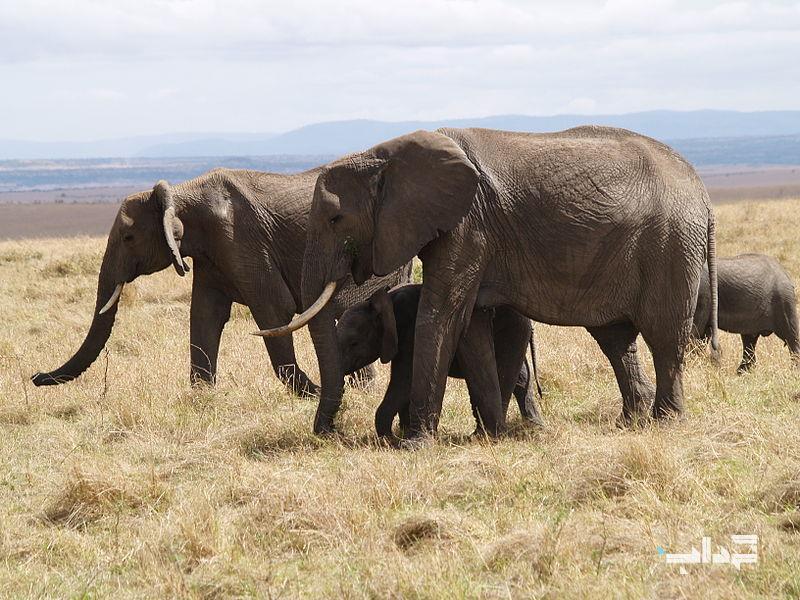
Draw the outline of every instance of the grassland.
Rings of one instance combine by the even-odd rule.
[[[128,285],[108,350],[80,380],[57,388],[32,388],[26,377],[38,369],[55,367],[77,347],[90,320],[103,241],[95,239],[0,242],[0,597],[565,597],[799,597],[800,586],[800,372],[792,368],[786,349],[773,337],[759,343],[759,366],[751,375],[735,376],[741,348],[738,337],[723,333],[723,365],[717,369],[701,351],[690,355],[686,369],[687,415],[677,422],[624,432],[613,425],[621,405],[611,369],[584,330],[541,326],[538,330],[546,428],[525,429],[511,409],[513,432],[497,444],[468,439],[472,424],[463,383],[450,382],[438,445],[412,453],[384,448],[372,438],[372,415],[388,376],[384,367],[373,391],[347,390],[339,438],[319,439],[309,432],[315,403],[289,396],[272,375],[261,341],[246,334],[255,327],[246,310],[238,307],[224,335],[218,387],[192,390],[187,385],[189,283],[168,270]],[[718,207],[720,255],[752,251],[773,254],[800,281],[800,200],[757,204],[743,203]],[[735,533],[760,535],[759,562],[754,566],[689,566],[685,575],[658,555],[657,548],[686,553],[705,535],[724,546]],[[298,340],[300,361],[316,374],[312,345],[304,332]]]

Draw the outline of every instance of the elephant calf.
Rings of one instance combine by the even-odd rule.
[[[376,412],[375,423],[378,436],[391,436],[394,417],[399,414],[401,427],[407,429],[409,421],[409,403],[412,374],[415,324],[422,285],[405,285],[388,292],[384,288],[378,291],[368,300],[355,305],[343,313],[336,326],[336,334],[344,373],[351,373],[379,359],[384,363],[391,362],[390,382],[382,402]],[[531,385],[533,379],[537,388],[535,354],[530,320],[509,308],[496,308],[492,320],[496,368],[505,409],[513,391],[524,419],[537,424],[542,423]],[[476,355],[466,336],[460,342],[448,376],[466,380],[479,431],[482,429],[480,420],[482,379],[487,376],[486,365],[493,357]],[[525,358],[525,351],[530,340],[532,350],[533,376]],[[472,319],[479,318],[478,314],[476,310]]]
[[[747,371],[756,363],[755,348],[759,337],[775,334],[787,345],[794,360],[800,362],[800,344],[794,283],[776,259],[760,254],[744,254],[729,258],[718,258],[719,328],[725,331],[741,334],[743,349],[742,361],[737,370],[738,374]],[[709,320],[711,299],[708,274],[704,272],[701,278],[696,309],[694,317],[693,336],[706,339],[710,326]]]

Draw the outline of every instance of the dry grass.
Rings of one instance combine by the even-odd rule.
[[[388,373],[384,368],[375,391],[347,391],[339,439],[317,439],[310,432],[314,403],[289,396],[273,377],[261,341],[246,334],[255,328],[247,310],[237,310],[224,335],[219,386],[195,391],[187,387],[189,282],[169,271],[139,280],[125,297],[108,351],[80,380],[57,388],[32,388],[26,377],[36,370],[55,367],[78,346],[90,319],[102,239],[0,243],[0,595],[11,597],[332,597],[767,597],[800,596],[800,375],[776,338],[760,342],[760,365],[751,375],[735,376],[741,347],[737,337],[723,334],[724,362],[718,371],[700,352],[689,357],[686,375],[687,417],[675,423],[622,432],[613,425],[621,404],[610,367],[582,329],[539,327],[546,429],[521,428],[494,445],[465,437],[473,428],[464,385],[453,381],[448,390],[439,444],[413,453],[385,448],[371,437],[372,415]],[[720,254],[754,251],[776,255],[800,282],[800,201],[722,206],[718,209]],[[659,558],[656,547],[685,552],[705,534],[721,545],[734,533],[757,533],[761,540],[759,565],[741,569],[696,566],[685,576]],[[305,334],[298,341],[300,361],[315,375],[313,350]]]

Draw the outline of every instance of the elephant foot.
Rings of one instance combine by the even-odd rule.
[[[617,418],[615,421],[615,426],[619,429],[639,429],[644,427],[652,422],[652,416],[646,412],[639,412],[631,414],[627,414],[623,411]]]
[[[537,427],[537,428],[545,426],[545,423],[541,416],[537,413],[535,414],[529,414],[531,415],[523,414],[522,417],[522,421],[526,426]]]
[[[306,378],[301,379],[297,378],[292,378],[291,380],[285,382],[286,385],[292,393],[302,398],[318,398],[321,392],[321,388],[310,380]]]
[[[481,427],[476,427],[476,428],[469,437],[475,440],[488,440],[495,441],[501,438],[504,434],[505,430],[498,432],[493,433]]]
[[[664,403],[662,404],[654,404],[652,414],[653,419],[658,422],[667,422],[676,420],[681,417],[683,412],[681,408],[671,403]]]
[[[418,435],[413,437],[403,439],[399,441],[399,448],[403,450],[412,451],[418,451],[433,446],[435,443],[435,438],[430,435]]]
[[[321,393],[321,387],[306,379],[306,382],[296,390],[294,390],[294,393],[301,397],[314,398],[318,398]]]
[[[322,436],[335,435],[337,432],[334,423],[334,417],[338,411],[339,405],[338,403],[327,406],[321,402],[314,419],[313,432],[317,435]]]

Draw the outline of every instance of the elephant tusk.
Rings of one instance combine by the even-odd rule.
[[[304,312],[293,319],[289,324],[276,328],[258,331],[253,334],[264,337],[276,337],[289,334],[303,327],[316,316],[333,296],[336,289],[337,283],[333,281],[327,284],[319,298]]]
[[[113,293],[107,303],[99,310],[98,315],[104,314],[114,306],[118,300],[121,294],[124,284],[120,283],[116,285]]]

